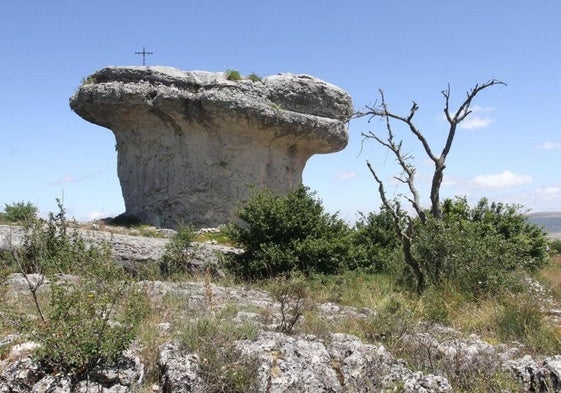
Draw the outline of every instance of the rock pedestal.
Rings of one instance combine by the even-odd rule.
[[[257,80],[229,80],[226,74],[199,71],[187,72],[167,67],[106,67],[89,76],[69,101],[71,108],[84,119],[112,130],[115,135],[118,154],[118,172],[126,208],[126,213],[153,225],[173,228],[182,223],[191,223],[197,226],[217,226],[232,220],[235,205],[248,197],[251,187],[266,188],[284,194],[298,187],[306,161],[314,154],[334,152],[344,148],[348,140],[347,121],[353,112],[350,96],[340,89],[309,75],[280,74]]]

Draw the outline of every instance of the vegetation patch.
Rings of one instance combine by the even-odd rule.
[[[242,77],[238,70],[229,69],[225,71],[226,80],[227,79],[233,81],[238,81],[242,79]]]
[[[233,256],[226,262],[226,266],[234,275],[248,279],[255,279],[279,276],[298,271],[305,274],[316,273],[332,274],[346,269],[346,265],[354,258],[354,250],[350,241],[351,232],[347,225],[335,215],[327,214],[319,200],[304,186],[285,196],[279,196],[267,190],[259,191],[255,190],[252,197],[239,208],[238,215],[245,224],[232,224],[229,228],[229,234],[233,241],[246,251],[242,254]]]
[[[76,231],[70,232],[63,205],[59,202],[58,214],[50,214],[46,226],[36,221],[27,228],[23,249],[13,251],[5,262],[24,279],[27,285],[28,304],[33,308],[21,309],[21,300],[10,298],[0,306],[2,324],[9,326],[25,337],[40,344],[33,357],[49,372],[62,372],[76,376],[86,374],[98,365],[110,365],[118,360],[136,337],[138,327],[145,316],[146,304],[144,294],[136,289],[124,270],[113,261],[107,248],[88,247]]]
[[[253,82],[261,82],[263,78],[254,72],[246,76],[242,76],[240,72],[236,70],[232,69],[227,69],[224,73],[226,77],[227,80],[236,81],[245,80],[249,80]]]
[[[28,224],[37,219],[38,208],[30,202],[21,201],[10,204],[5,204],[4,212],[1,216],[2,221],[6,221],[10,223]]]
[[[181,225],[166,245],[164,254],[161,259],[160,264],[160,268],[161,274],[165,277],[184,274],[188,271],[190,260],[187,251],[196,237],[195,227],[191,226]]]
[[[207,392],[258,392],[258,371],[259,363],[256,358],[242,356],[236,345],[235,340],[253,340],[257,338],[258,330],[253,324],[249,323],[238,325],[220,318],[200,317],[187,323],[184,327],[181,334],[181,342],[183,347],[197,354],[199,359],[200,375],[205,383]]]

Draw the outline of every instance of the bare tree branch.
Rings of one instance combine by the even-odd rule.
[[[367,160],[367,166],[369,170],[378,184],[378,190],[384,206],[391,214],[394,222],[394,227],[402,245],[402,249],[404,256],[405,263],[413,269],[417,280],[417,291],[420,292],[423,290],[425,282],[424,274],[417,260],[414,258],[411,250],[413,238],[413,223],[410,217],[406,215],[407,224],[403,229],[402,220],[402,213],[399,204],[395,205],[392,205],[387,198],[383,183],[376,173],[371,164]]]
[[[441,217],[440,200],[440,189],[442,182],[446,159],[451,149],[456,132],[457,126],[471,113],[470,106],[472,101],[479,92],[491,86],[498,85],[507,85],[503,82],[496,79],[492,79],[480,85],[478,84],[467,93],[467,97],[452,117],[449,110],[450,88],[450,84],[442,93],[445,99],[445,103],[444,112],[450,126],[445,145],[440,155],[437,160],[433,160],[435,164],[435,170],[433,176],[431,187],[431,212],[433,216],[439,218]]]
[[[408,186],[411,196],[403,197],[411,204],[423,224],[426,222],[426,215],[420,204],[419,194],[415,186],[415,167],[410,164],[411,155],[402,152],[402,141],[395,141],[391,123],[394,120],[405,124],[421,143],[427,156],[433,161],[435,167],[432,179],[430,196],[431,204],[431,215],[436,218],[441,218],[440,191],[446,166],[446,159],[452,147],[458,125],[472,112],[470,108],[472,101],[482,90],[495,85],[506,85],[503,81],[492,79],[480,85],[478,84],[466,93],[467,97],[453,114],[450,109],[450,101],[451,91],[449,83],[446,89],[441,92],[444,97],[444,113],[449,125],[449,129],[443,149],[439,156],[435,155],[425,137],[412,121],[419,107],[414,100],[407,116],[400,116],[389,111],[385,98],[383,90],[379,89],[380,103],[373,106],[367,106],[365,111],[356,113],[356,118],[368,116],[368,122],[377,117],[384,119],[387,135],[387,139],[382,139],[372,131],[362,134],[365,139],[370,138],[375,140],[394,154],[399,165],[403,171],[402,175],[393,177],[398,181]],[[418,280],[418,289],[422,288],[424,280],[423,272],[411,252],[411,248],[414,231],[413,221],[410,216],[406,216],[407,223],[404,223],[399,205],[392,205],[387,198],[383,183],[374,170],[371,164],[367,160],[367,165],[375,180],[378,184],[378,190],[384,206],[391,213],[395,223],[396,231],[401,241],[406,263],[412,267]]]

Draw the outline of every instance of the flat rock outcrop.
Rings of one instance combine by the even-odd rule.
[[[159,261],[165,253],[165,248],[169,241],[169,237],[157,238],[114,233],[98,230],[76,229],[76,233],[89,244],[98,246],[109,245],[111,249],[113,258],[116,262],[134,271],[147,263]],[[189,271],[194,274],[204,272],[206,265],[216,266],[222,254],[240,252],[236,248],[214,244],[193,242],[190,247],[184,250],[189,260]],[[9,252],[14,248],[23,247],[26,231],[22,226],[8,225],[0,225],[0,253]]]
[[[309,75],[280,74],[266,77],[261,80],[229,80],[225,73],[194,71],[189,72],[167,67],[106,67],[89,76],[69,101],[71,108],[84,119],[112,130],[115,135],[118,154],[118,172],[127,213],[152,225],[174,228],[181,222],[202,226],[217,226],[232,219],[232,211],[237,202],[248,197],[251,186],[268,189],[285,194],[299,186],[306,161],[314,154],[334,152],[344,148],[348,140],[347,122],[353,111],[350,96],[341,89]]]

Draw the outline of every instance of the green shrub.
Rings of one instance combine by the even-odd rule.
[[[25,202],[24,201],[12,203],[11,205],[5,204],[4,215],[4,219],[10,222],[25,223],[31,222],[37,218],[38,208],[30,202]]]
[[[262,80],[262,79],[259,75],[255,73],[252,73],[248,75],[247,78],[248,79],[254,82],[258,82]]]
[[[527,223],[518,207],[499,204],[490,204],[484,199],[473,209],[469,208],[465,199],[459,197],[455,200],[446,200],[443,205],[443,219],[428,218],[424,224],[417,224],[412,248],[413,254],[423,270],[428,286],[450,282],[466,292],[476,295],[491,292],[498,293],[505,289],[517,291],[521,290],[520,273],[526,271],[530,272],[545,265],[547,258],[545,234],[537,227]]]
[[[561,252],[561,240],[557,239],[553,239],[555,240],[550,240],[549,243],[550,252],[554,254],[560,254]]]
[[[353,237],[353,241],[355,249],[362,249],[364,253],[364,259],[358,259],[366,265],[359,267],[366,267],[370,272],[395,274],[399,271],[400,251],[400,241],[396,235],[393,218],[387,209],[381,209],[380,214],[372,213],[365,215],[361,213],[360,217],[355,226],[355,233]]]
[[[97,247],[88,246],[76,229],[72,230],[66,217],[66,212],[61,201],[57,199],[59,212],[55,214],[50,212],[46,225],[39,221],[33,221],[27,226],[21,250],[14,250],[18,257],[12,260],[19,263],[18,269],[27,273],[54,274],[64,273],[69,274],[79,274],[89,268],[93,261],[100,259],[111,259],[109,248],[103,246]]]
[[[130,345],[145,314],[146,307],[144,294],[137,291],[125,271],[112,260],[108,248],[88,245],[77,231],[70,233],[62,204],[59,200],[59,214],[50,214],[47,225],[35,222],[28,230],[24,238],[24,244],[22,250],[11,250],[10,263],[16,267],[27,283],[29,303],[33,305],[36,316],[31,316],[26,312],[16,312],[18,304],[3,304],[9,311],[2,315],[5,322],[41,345],[35,354],[35,359],[50,372],[62,372],[76,375],[86,373],[95,366],[114,363]],[[31,279],[26,273],[40,273],[39,279]],[[40,291],[41,287],[48,286],[48,291]]]
[[[175,234],[174,234],[166,245],[164,253],[160,262],[160,269],[163,276],[170,276],[178,274],[182,274],[187,273],[190,261],[187,251],[196,237],[195,228],[191,225],[180,225]]]
[[[512,205],[494,202],[489,202],[486,198],[482,198],[475,207],[471,208],[467,205],[466,199],[457,197],[453,200],[448,199],[444,202],[442,210],[444,220],[448,222],[466,221],[473,222],[481,239],[485,239],[489,236],[496,236],[505,241],[512,243],[513,247],[513,252],[516,257],[516,266],[530,271],[534,271],[545,265],[548,261],[546,233],[539,226],[529,223],[526,219],[526,213],[520,205]]]
[[[146,303],[144,295],[133,288],[130,282],[116,281],[118,274],[111,280],[107,280],[108,275],[97,279],[91,277],[80,281],[75,287],[67,282],[50,282],[50,305],[42,305],[48,311],[45,315],[45,322],[41,321],[31,326],[31,338],[41,345],[34,357],[51,372],[60,372],[76,374],[86,373],[99,364],[111,365],[119,359],[135,338],[140,324],[145,315]]]
[[[332,274],[358,263],[352,262],[357,256],[351,242],[352,231],[345,223],[334,215],[325,213],[322,205],[307,188],[303,186],[285,196],[278,196],[267,190],[254,192],[250,199],[241,206],[237,212],[238,217],[243,220],[244,224],[233,224],[229,226],[229,233],[232,240],[246,251],[227,260],[226,267],[236,275],[252,279],[278,276],[295,271],[306,273],[321,273]]]
[[[238,70],[229,69],[225,71],[225,73],[226,79],[234,81],[238,81],[242,79],[241,75]]]
[[[277,278],[270,289],[272,296],[280,305],[281,318],[278,330],[285,333],[291,333],[298,322],[301,319],[305,312],[311,310],[311,303],[304,278],[300,275],[296,274],[289,278]]]

